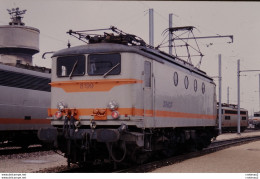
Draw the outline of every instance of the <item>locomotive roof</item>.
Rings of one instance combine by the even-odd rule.
[[[222,103],[221,106],[222,109],[232,109],[237,110],[238,108],[237,104],[232,104]],[[219,102],[217,102],[217,107],[219,107]],[[239,108],[242,110],[246,110],[247,112],[247,110],[243,108]]]
[[[51,78],[51,76],[50,69],[46,68],[42,67],[38,67],[23,65],[21,64],[16,66],[12,66],[4,64],[1,64],[0,62],[0,71],[2,70],[6,71],[10,71],[18,73],[22,73],[28,75],[41,77],[46,78]],[[43,69],[44,68],[44,71]],[[42,69],[42,72],[41,70]]]
[[[238,108],[228,107],[221,107],[221,109],[225,109],[234,110],[238,110]],[[249,111],[243,108],[240,108],[241,111]]]
[[[60,50],[55,52],[52,57],[64,56],[71,55],[83,54],[104,53],[116,53],[125,52],[136,53],[152,59],[157,61],[161,63],[163,63],[166,61],[173,63],[181,67],[191,71],[200,75],[212,81],[213,79],[207,75],[206,74],[205,72],[195,67],[191,64],[179,58],[168,54],[159,50],[150,48],[143,46],[132,46],[114,43],[92,43],[94,44],[90,44],[78,46],[73,47]]]
[[[237,106],[221,106],[221,109],[229,110],[233,110],[237,111],[238,110]],[[244,108],[240,108],[240,111],[248,111],[248,110]],[[219,108],[218,104],[217,107],[218,108]]]

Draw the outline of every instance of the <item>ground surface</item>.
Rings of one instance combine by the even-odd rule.
[[[225,172],[229,173],[234,172],[236,173],[240,172],[245,173],[252,172],[256,172],[260,173],[260,141],[247,144],[226,149],[209,155],[196,158],[184,161],[180,163],[158,169],[152,172],[175,173],[181,173],[198,172],[196,173],[205,172],[207,173],[212,172],[221,172],[221,173]],[[16,154],[4,156],[0,156],[0,173],[30,173],[42,171],[45,171],[46,168],[58,167],[67,165],[66,158],[51,151],[47,151],[45,152],[37,152],[25,154]],[[230,134],[223,134],[218,136],[216,140],[225,140],[231,138],[233,138],[256,135],[260,135],[260,130],[259,132],[245,133],[238,135],[236,133]]]
[[[246,144],[242,145],[233,147],[203,156],[183,161],[183,162],[160,168],[153,171],[155,173],[260,173],[260,141],[255,141],[257,142],[253,142]]]

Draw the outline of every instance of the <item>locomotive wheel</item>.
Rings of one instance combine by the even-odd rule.
[[[30,141],[24,141],[20,139],[19,141],[15,141],[15,143],[16,143],[24,150],[28,149],[29,145],[30,145]]]
[[[201,143],[203,147],[203,148],[208,147],[211,143],[211,137],[205,133],[203,133],[203,134],[199,136],[200,143],[201,142],[203,143]]]
[[[150,152],[144,152],[143,153],[142,148],[140,148],[136,147],[133,151],[131,155],[131,159],[133,163],[139,164],[143,164],[146,160],[147,161],[150,156]]]
[[[167,149],[163,149],[161,153],[162,153],[163,156],[168,158],[169,157],[173,156],[175,153],[173,149],[169,148]]]
[[[115,143],[106,143],[107,145],[107,147],[109,154],[113,161],[118,163],[123,161],[125,158],[127,151],[125,141],[119,141]]]
[[[192,139],[193,140],[188,140],[185,144],[185,148],[187,152],[193,152],[197,151],[197,145],[196,141]]]
[[[163,148],[161,152],[164,157],[170,157],[174,155],[175,153],[176,155],[177,149],[177,145],[176,145],[172,143],[167,142],[169,141],[165,141],[164,144],[164,150]]]
[[[22,144],[21,146],[23,150],[29,149],[28,148],[30,144]]]

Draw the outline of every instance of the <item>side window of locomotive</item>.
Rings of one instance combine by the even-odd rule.
[[[144,66],[144,75],[145,83],[145,87],[151,87],[151,63],[147,61],[145,61]]]
[[[186,76],[185,75],[184,84],[186,89],[188,89],[189,83],[188,77]]]
[[[241,116],[242,115],[246,115],[246,111],[240,111]]]
[[[230,116],[225,116],[225,120],[230,120]]]
[[[120,54],[116,53],[118,54],[92,54],[88,56],[88,60],[87,71],[88,75],[92,76],[99,75],[103,75],[107,73],[107,75],[119,75],[121,72],[121,58]]]
[[[173,81],[174,81],[174,85],[177,86],[178,84],[178,73],[176,72],[174,72]]]
[[[205,91],[205,85],[203,81],[202,86],[202,92],[204,95]]]
[[[57,62],[57,76],[60,77],[67,77],[71,75],[72,76],[81,76],[85,75],[85,56],[81,55],[77,56],[72,56],[62,57],[58,57]]]
[[[197,89],[197,80],[195,78],[194,83],[194,90],[196,93]]]

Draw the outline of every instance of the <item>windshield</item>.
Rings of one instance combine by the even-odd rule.
[[[103,75],[108,72],[110,73],[106,75],[117,75],[121,73],[121,58],[120,54],[92,54],[88,56],[88,65],[87,69],[88,75]]]
[[[75,56],[59,57],[57,60],[57,76],[60,77],[66,77],[77,76],[81,76],[85,75],[85,56],[81,55],[77,55],[79,56]]]

